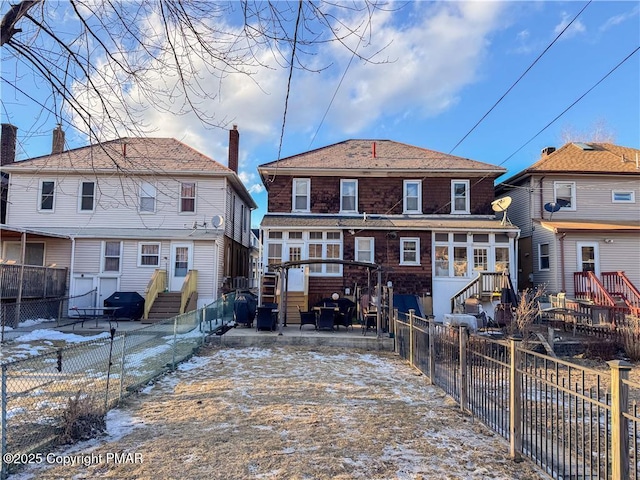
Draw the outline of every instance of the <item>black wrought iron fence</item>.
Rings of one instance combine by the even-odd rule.
[[[525,349],[518,339],[499,339],[478,335],[469,335],[466,327],[453,327],[437,324],[432,320],[417,318],[411,310],[408,316],[395,319],[396,351],[457,401],[463,410],[474,416],[509,441],[510,457],[527,456],[556,479],[639,479],[639,431],[640,419],[637,402],[640,397],[640,385],[629,381],[630,364],[618,360],[608,362],[610,372],[597,371]]]

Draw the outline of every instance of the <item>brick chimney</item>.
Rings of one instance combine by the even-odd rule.
[[[238,173],[239,146],[239,132],[237,129],[237,125],[234,124],[232,129],[229,133],[228,158],[228,168],[232,169],[234,172]]]
[[[0,159],[0,163],[2,166],[16,162],[15,161],[15,156],[17,137],[17,127],[11,124],[3,123],[1,126],[1,140]]]
[[[64,152],[65,140],[65,134],[60,124],[59,123],[53,131],[52,144],[52,154],[58,154]]]

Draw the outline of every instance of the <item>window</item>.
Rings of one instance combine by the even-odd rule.
[[[140,243],[139,246],[139,257],[138,266],[147,266],[158,267],[160,264],[160,243]]]
[[[291,231],[293,232],[289,232],[288,237],[290,239],[302,239],[303,237],[302,232],[300,231]]]
[[[323,248],[321,243],[310,243],[308,246],[308,258],[317,260],[322,259],[322,252]],[[311,264],[309,269],[310,273],[321,273],[323,264]]]
[[[495,247],[495,271],[499,273],[505,272],[509,273],[509,249],[505,247]]]
[[[333,259],[337,260],[341,259],[341,244],[332,244],[330,243],[326,245],[326,259],[329,260]],[[325,272],[328,274],[339,274],[341,270],[341,265],[328,263],[329,264],[325,264]]]
[[[538,244],[538,264],[539,270],[550,270],[550,256],[549,245],[548,243]]]
[[[41,242],[27,242],[25,245],[25,256],[24,265],[40,266],[44,266],[45,254],[45,244]],[[21,260],[22,247],[20,242],[5,242],[4,261],[14,261],[19,264]]]
[[[81,182],[80,201],[80,211],[86,211],[90,212],[94,211],[95,186],[95,182]]]
[[[561,206],[562,209],[576,211],[575,186],[575,182],[554,182],[554,201]]]
[[[310,179],[305,179],[297,178],[293,180],[293,206],[292,211],[297,212],[310,212]]]
[[[103,272],[120,272],[121,254],[121,242],[117,241],[105,241],[104,244],[104,255]]]
[[[400,243],[400,265],[420,265],[420,245],[419,238],[401,238]]]
[[[156,186],[148,182],[141,182],[139,189],[139,199],[140,197],[139,211],[142,212],[154,213],[156,206]]]
[[[579,262],[578,266],[582,272],[596,272],[596,249],[595,245],[584,245],[578,244],[579,254]]]
[[[612,203],[635,203],[635,191],[612,191]]]
[[[357,212],[358,201],[357,194],[358,183],[357,180],[341,180],[340,186],[341,190],[341,199],[340,212]]]
[[[267,250],[267,265],[278,264],[282,263],[282,244],[278,243],[269,243]]]
[[[309,236],[310,240],[308,247],[308,259],[342,260],[341,236],[341,232],[310,232]],[[323,263],[310,265],[309,269],[310,273],[319,275],[324,274],[328,275],[341,274],[342,270],[342,266],[338,264]]]
[[[418,213],[422,213],[422,205],[421,190],[422,182],[419,180],[405,180],[403,183],[403,211],[405,214]]]
[[[474,248],[474,262],[473,267],[474,271],[488,271],[488,250],[485,248]]]
[[[195,212],[195,202],[196,196],[195,192],[196,188],[196,184],[192,182],[185,183],[181,183],[180,200],[180,213],[191,213]]]
[[[468,265],[467,256],[467,247],[454,247],[454,276],[458,277],[462,277],[467,276],[467,263]]]
[[[269,239],[282,239],[283,237],[283,232],[279,231],[269,231],[268,236]]]
[[[40,211],[53,211],[54,209],[55,181],[41,181],[40,202]]]
[[[466,214],[470,213],[469,184],[469,180],[452,180],[451,185],[451,213],[458,214]]]
[[[374,238],[364,238],[360,237],[355,239],[355,260],[361,262],[374,263]]]
[[[449,246],[435,246],[435,275],[439,277],[449,277]]]

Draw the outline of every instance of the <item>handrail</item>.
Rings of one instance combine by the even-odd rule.
[[[590,271],[584,272],[574,272],[574,295],[579,298],[593,302],[596,305],[614,307],[616,306],[616,302],[597,277],[594,272]]]
[[[500,293],[503,288],[509,288],[513,289],[509,276],[501,272],[478,272],[478,276],[470,282],[464,287],[451,297],[451,312],[455,311],[456,304],[464,303],[469,298],[475,295],[479,296],[487,292],[492,292]]]
[[[153,304],[159,293],[166,291],[167,281],[166,271],[163,269],[155,269],[155,270],[149,282],[145,291],[144,318],[146,321]]]
[[[65,267],[48,267],[28,265],[0,263],[0,298],[18,298],[18,292],[21,290],[21,298],[54,297],[64,296],[66,292],[68,269]],[[22,290],[20,287],[20,280],[22,277]],[[22,276],[19,274],[22,270]]]
[[[189,270],[185,278],[181,291],[181,298],[180,313],[184,313],[188,303],[190,297],[193,293],[197,291],[197,270]]]
[[[610,294],[620,296],[628,307],[633,310],[637,310],[640,309],[640,292],[625,274],[624,270],[615,272],[601,272],[603,286]]]

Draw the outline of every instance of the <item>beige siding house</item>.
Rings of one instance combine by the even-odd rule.
[[[640,284],[640,150],[606,143],[569,143],[556,150],[551,147],[543,150],[541,159],[530,167],[499,184],[496,191],[498,197],[512,196],[512,203],[509,209],[509,217],[522,231],[519,253],[520,286],[545,285],[550,292],[566,292],[568,297],[579,296],[582,292],[576,290],[580,278],[590,271],[606,283],[603,274],[624,275],[637,289]]]
[[[228,285],[242,283],[241,278],[249,278],[250,213],[257,206],[238,177],[237,170],[239,135],[235,127],[230,133],[229,168],[172,138],[125,138],[4,165],[3,172],[10,174],[6,228],[27,229],[39,234],[37,242],[43,244],[42,266],[54,264],[69,271],[69,295],[74,296],[95,289],[97,293],[91,301],[98,306],[115,291],[135,291],[143,296],[154,274],[164,273],[167,291],[181,291],[188,271],[197,271],[197,302],[199,306],[212,302]],[[19,260],[15,241],[2,243],[2,260]],[[41,248],[33,245],[35,241],[27,238],[27,248]]]

